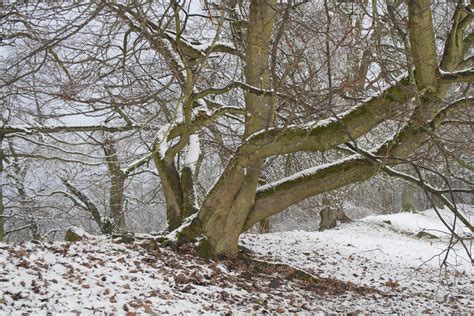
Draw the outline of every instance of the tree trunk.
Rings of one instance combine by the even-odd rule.
[[[192,215],[198,211],[196,204],[196,199],[194,187],[193,172],[191,167],[185,166],[181,172],[181,188],[183,195],[183,201],[182,212],[183,214],[182,219],[186,218]]]
[[[108,168],[111,175],[111,183],[109,193],[109,202],[110,212],[114,226],[114,230],[125,231],[126,227],[124,209],[123,210],[124,200],[124,189],[126,176],[121,169],[117,153],[113,139],[106,139],[102,147],[103,147]]]
[[[110,209],[111,213],[115,226],[118,230],[122,231],[126,230],[126,224],[124,210],[123,208],[124,204],[124,195],[125,175],[121,172],[112,175],[111,181],[110,194]]]
[[[337,221],[336,212],[337,212],[336,208],[332,207],[324,207],[320,212],[321,221],[319,226],[319,230],[321,231],[329,229],[334,228],[337,226]]]
[[[402,203],[401,207],[403,212],[412,212],[417,211],[417,208],[414,201],[415,197],[415,188],[412,186],[408,184],[404,184],[402,192]]]
[[[166,204],[166,210],[168,230],[173,230],[179,227],[182,222],[183,210],[183,199],[180,181],[180,176],[173,163],[169,163],[159,157],[159,154],[156,154],[154,159],[161,181]]]
[[[180,227],[185,219],[198,211],[196,204],[196,200],[192,168],[185,166],[179,173],[173,161],[168,163],[167,159],[162,159],[157,152],[154,156],[154,161],[160,176],[161,181],[166,204],[167,223],[168,225],[167,229],[171,231]]]
[[[199,214],[203,234],[207,237],[210,245],[215,255],[232,257],[237,255],[238,251],[237,243],[255,199],[257,185],[263,161],[261,158],[255,159],[251,156],[258,150],[258,146],[248,146],[244,144],[234,159],[230,162],[221,178],[205,200]],[[269,69],[269,49],[276,9],[276,1],[257,0],[251,2],[245,54],[246,61],[245,72],[247,84],[266,90],[271,88]],[[264,96],[248,92],[245,97],[246,111],[250,114],[246,115],[244,139],[258,131],[265,130],[273,125],[274,111],[274,98],[270,96]]]

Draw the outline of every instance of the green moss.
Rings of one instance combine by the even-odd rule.
[[[214,259],[216,256],[211,245],[209,241],[206,237],[202,237],[200,241],[199,241],[196,249],[198,256],[199,256],[206,259]]]
[[[65,240],[69,242],[76,242],[82,240],[82,237],[74,232],[74,231],[70,229],[66,232],[65,236]]]
[[[358,166],[362,162],[366,162],[362,159],[356,160],[349,161],[339,164],[335,164],[324,169],[320,169],[317,173],[311,174],[307,174],[300,177],[296,177],[292,180],[286,181],[275,186],[268,190],[260,192],[257,195],[259,199],[263,198],[267,196],[271,196],[274,192],[279,191],[283,191],[291,189],[296,185],[303,185],[306,183],[310,183],[317,179],[323,179],[336,173],[341,172],[344,170],[349,170]],[[354,175],[355,181],[358,181],[356,177]],[[364,177],[361,178],[364,179]]]
[[[110,218],[105,218],[103,222],[101,227],[101,231],[103,234],[110,235],[115,229],[115,225],[112,219]]]
[[[419,238],[435,239],[439,239],[440,238],[430,233],[428,233],[424,231],[421,231],[419,232],[415,235]]]
[[[396,86],[391,88],[385,96],[384,100],[391,102],[403,103],[407,101],[408,94],[406,89],[403,87],[401,87]]]
[[[309,136],[321,136],[323,132],[324,133],[331,135],[337,135],[337,131],[338,132],[342,131],[344,126],[340,120],[329,123],[330,124],[319,126],[312,128],[309,134]],[[354,113],[349,114],[354,116]],[[306,136],[307,132],[306,134],[300,136]]]
[[[186,226],[176,232],[176,236],[178,243],[178,244],[182,244],[192,242],[201,234],[201,223],[198,216],[196,216],[189,225]]]
[[[162,247],[168,247],[168,246],[173,248],[176,245],[173,245],[172,240],[171,242],[168,238],[162,237],[158,237],[156,240],[157,243]]]

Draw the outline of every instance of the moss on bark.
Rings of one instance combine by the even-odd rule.
[[[215,259],[216,255],[214,251],[212,246],[209,241],[206,237],[202,237],[198,242],[196,250],[198,255],[202,258],[207,259]]]

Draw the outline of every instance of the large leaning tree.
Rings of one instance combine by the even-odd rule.
[[[111,195],[111,209],[121,210],[124,184],[128,176],[153,161],[162,186],[169,232],[181,243],[199,240],[202,254],[232,257],[238,255],[238,237],[254,225],[310,197],[370,179],[381,172],[420,186],[434,203],[445,205],[473,232],[472,224],[456,207],[454,196],[456,191],[472,193],[472,108],[474,100],[470,89],[474,79],[472,51],[474,47],[472,1],[439,5],[427,0],[388,1],[363,1],[357,4],[326,0],[322,1],[230,0],[202,2],[200,10],[192,11],[196,3],[183,1],[98,1],[69,4],[71,12],[60,6],[53,10],[45,4],[3,5],[2,41],[20,52],[8,64],[1,82],[5,90],[2,101],[10,107],[13,118],[5,118],[0,133],[3,142],[18,139],[42,146],[37,134],[55,139],[72,133],[84,143],[92,140],[103,147],[114,187],[121,190]],[[25,98],[15,96],[22,93],[41,99],[42,109],[27,112],[37,119],[38,111],[59,118],[63,108],[77,116],[93,113],[100,124],[73,124],[59,119],[48,125],[48,121],[27,126],[16,126]],[[275,181],[264,181],[268,168],[305,155],[314,155],[314,160],[327,162],[290,175],[285,172]],[[110,139],[123,144],[143,144],[136,161],[120,168],[121,151],[110,146]],[[464,186],[458,190],[449,184],[452,177],[463,180]],[[59,13],[65,23],[45,23]],[[4,163],[10,161],[11,152],[6,149],[1,153]],[[125,226],[119,211],[115,211],[118,226]],[[442,181],[428,182],[432,174],[439,175]],[[23,157],[33,159],[41,157],[24,153]]]

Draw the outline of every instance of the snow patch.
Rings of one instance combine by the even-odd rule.
[[[198,160],[201,153],[200,147],[200,143],[199,138],[197,134],[194,134],[189,137],[189,142],[184,164],[185,167],[190,167],[194,174],[195,170],[196,164]]]

